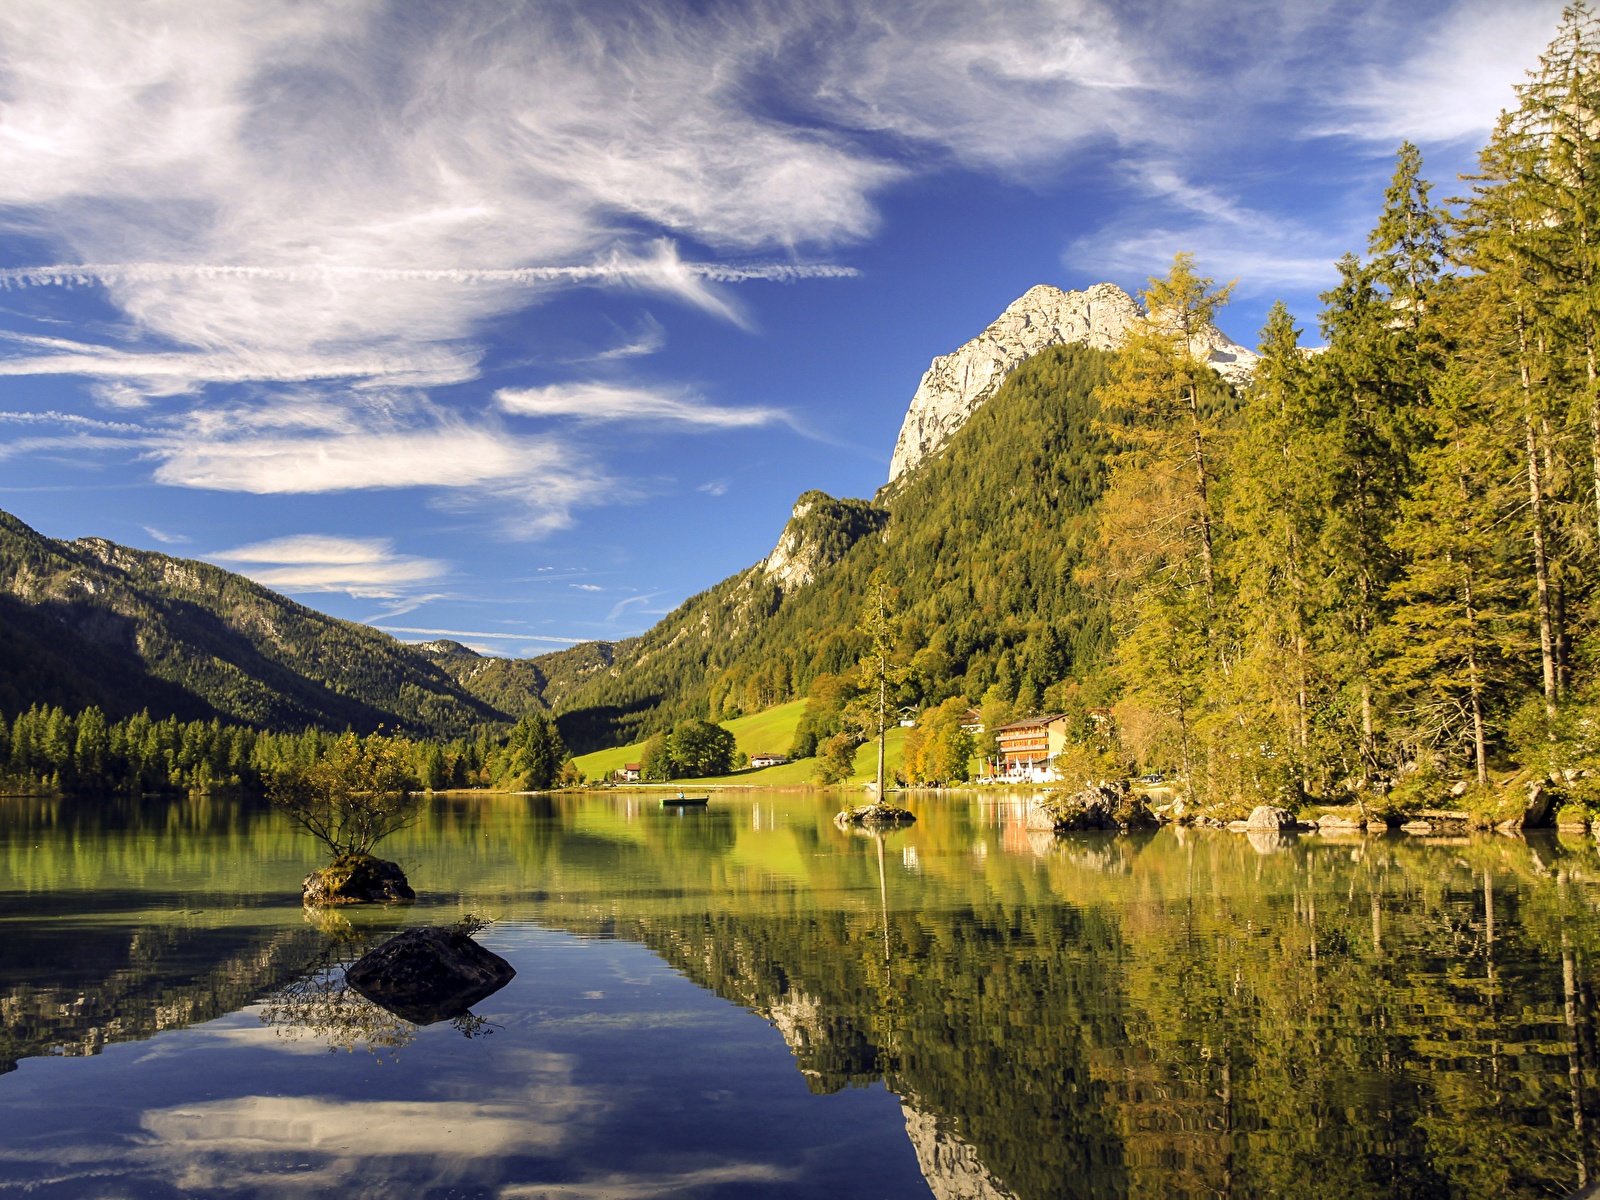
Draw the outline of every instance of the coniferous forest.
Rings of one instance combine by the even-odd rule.
[[[1468,176],[1444,190],[1429,180],[1417,148],[1404,144],[1363,253],[1344,257],[1311,333],[1277,305],[1260,335],[1261,362],[1252,385],[1236,391],[1189,352],[1189,332],[1215,319],[1229,297],[1182,255],[1143,295],[1149,318],[1117,355],[1059,346],[1026,362],[938,455],[878,500],[889,515],[882,536],[861,537],[810,587],[787,596],[754,571],[722,583],[616,654],[625,669],[578,691],[565,718],[583,741],[596,715],[626,734],[677,708],[718,717],[823,687],[822,709],[862,649],[852,617],[873,571],[884,570],[901,589],[904,703],[927,709],[955,696],[1000,715],[1095,704],[1114,708],[1119,738],[1080,758],[1084,772],[1169,771],[1185,776],[1195,800],[1211,805],[1391,792],[1413,807],[1524,775],[1566,777],[1567,802],[1586,809],[1589,771],[1600,764],[1595,573],[1600,516],[1600,22],[1576,5]]]
[[[1455,197],[1438,201],[1414,146],[1403,146],[1364,256],[1346,256],[1318,319],[1326,348],[1308,354],[1287,311],[1277,306],[1261,334],[1262,366],[1235,415],[1185,353],[1184,324],[1208,320],[1226,296],[1182,257],[1145,297],[1159,319],[1126,346],[1100,399],[1117,432],[1094,581],[1111,600],[1118,641],[1112,665],[1137,729],[1124,751],[1184,771],[1205,799],[1293,792],[1323,796],[1354,784],[1396,781],[1412,801],[1435,799],[1446,776],[1486,789],[1505,770],[1564,773],[1574,805],[1587,806],[1596,752],[1596,533],[1600,528],[1600,288],[1594,242],[1600,210],[1600,24],[1576,6]]]

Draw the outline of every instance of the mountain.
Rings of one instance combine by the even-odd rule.
[[[1082,345],[1102,350],[1116,350],[1143,314],[1134,299],[1114,284],[1099,284],[1079,293],[1041,284],[1030,289],[976,337],[952,353],[934,358],[913,396],[899,434],[890,467],[890,485],[943,446],[983,403],[992,397],[1017,365],[1050,345]],[[1257,356],[1211,325],[1194,340],[1194,346],[1228,382],[1239,386],[1250,378]]]
[[[93,539],[57,542],[0,513],[0,713],[42,702],[75,709],[96,703],[114,717],[143,709],[188,719],[218,717],[271,729],[389,727],[447,739],[536,710],[555,710],[569,745],[578,752],[625,743],[688,716],[728,717],[805,694],[818,674],[848,671],[862,650],[855,622],[868,579],[881,567],[904,592],[906,653],[923,703],[959,694],[975,699],[996,682],[1011,696],[1092,671],[1110,645],[1109,616],[1077,582],[1094,530],[1109,443],[1093,393],[1107,375],[1112,352],[1142,314],[1126,292],[1106,283],[1081,292],[1033,287],[972,342],[934,361],[913,397],[897,444],[890,482],[872,502],[804,492],[771,553],[763,561],[691,598],[644,635],[615,644],[594,641],[526,660],[484,656],[453,640],[407,645],[369,627],[327,617],[224,569]],[[1197,339],[1220,374],[1235,381],[1247,378],[1256,357],[1213,328]]]
[[[149,708],[153,714],[191,719],[215,717],[271,729],[292,730],[311,725],[368,730],[383,726],[444,737],[463,735],[476,725],[511,716],[473,693],[429,656],[367,626],[327,617],[222,568],[89,538],[64,543],[44,536],[9,514],[0,513],[0,712],[13,713],[36,702],[79,708],[96,703],[114,717]]]
[[[1093,394],[1110,369],[1109,351],[1058,343],[1027,359],[952,435],[941,453],[925,457],[876,503],[807,492],[801,497],[773,552],[763,561],[691,598],[644,635],[615,644],[610,666],[587,677],[557,708],[563,735],[575,750],[622,744],[689,715],[727,716],[805,694],[817,674],[849,670],[862,649],[854,626],[871,572],[882,566],[902,590],[908,655],[925,701],[961,693],[974,698],[998,680],[1012,693],[1025,684],[1038,692],[1067,675],[1091,670],[1109,646],[1109,618],[1102,604],[1078,586],[1076,575],[1088,556],[1110,448]]]
[[[589,677],[612,666],[614,646],[605,642],[589,642],[529,659],[512,659],[482,655],[455,641],[443,640],[411,645],[410,650],[426,655],[467,692],[512,718],[530,711],[544,711],[560,707]]]

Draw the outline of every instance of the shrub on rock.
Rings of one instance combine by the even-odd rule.
[[[849,824],[864,825],[898,824],[914,822],[917,818],[908,810],[883,803],[874,803],[847,808],[836,814],[835,823],[842,827]]]

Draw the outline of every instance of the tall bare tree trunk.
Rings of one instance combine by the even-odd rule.
[[[1525,317],[1520,308],[1517,315],[1521,380],[1524,402],[1524,425],[1541,651],[1543,685],[1548,719],[1554,720],[1559,689],[1546,543],[1543,492],[1540,473],[1539,450],[1534,421],[1531,371],[1529,367]],[[1600,458],[1597,458],[1597,483],[1600,483]]]

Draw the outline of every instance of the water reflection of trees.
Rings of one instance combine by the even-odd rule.
[[[644,941],[696,981],[769,1017],[783,1033],[814,1092],[882,1080],[974,1153],[998,1183],[1018,1196],[1317,1195],[1551,1195],[1592,1179],[1597,1070],[1592,981],[1599,862],[1589,844],[1480,839],[1449,846],[1379,838],[1345,845],[1306,838],[1263,850],[1241,838],[1193,833],[1185,839],[1073,839],[1041,848],[1043,858],[991,867],[988,891],[962,904],[889,907],[890,963],[884,964],[877,896],[849,911],[725,911],[613,921],[615,934]]]
[[[835,830],[827,801],[758,822],[733,805],[680,819],[630,799],[453,798],[433,804],[420,827],[397,838],[401,855],[426,855],[427,884],[485,912],[519,910],[545,924],[644,942],[695,981],[771,1019],[815,1092],[885,1081],[904,1097],[920,1159],[975,1171],[1023,1200],[1064,1195],[1560,1195],[1596,1173],[1597,1070],[1594,981],[1600,858],[1584,839],[1294,837],[1260,846],[1235,835],[1173,830],[1140,837],[1037,837],[968,820],[965,807],[929,808],[912,830],[890,835],[881,886],[876,844]],[[11,922],[0,970],[6,1061],[61,1045],[84,1048],[220,1015],[300,979],[308,1027],[321,1020],[317,957],[333,934],[304,924],[297,905],[260,917],[277,927],[187,928],[169,912],[118,924],[54,926],[51,906],[184,905],[193,891],[295,892],[302,871],[287,831],[247,811],[168,804],[162,812],[134,807],[115,818],[140,838],[92,837],[77,811],[42,806],[0,845],[8,896],[41,919]],[[343,1010],[327,1015],[327,1031],[366,1043],[365,1026]],[[896,845],[918,850],[914,868]]]

